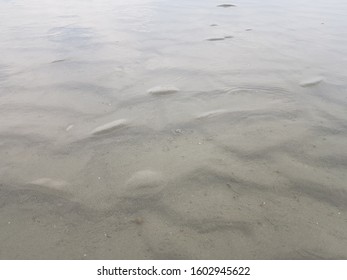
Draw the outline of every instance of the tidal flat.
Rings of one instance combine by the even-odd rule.
[[[0,0],[0,259],[347,259],[347,2],[343,0],[290,1],[282,0],[245,0],[223,1],[201,0],[56,1],[50,0]]]

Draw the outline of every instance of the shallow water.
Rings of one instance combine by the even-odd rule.
[[[276,0],[258,1],[254,0],[214,1],[207,0],[51,1],[0,0],[0,259],[347,259],[347,27],[347,2],[343,0],[294,1]]]

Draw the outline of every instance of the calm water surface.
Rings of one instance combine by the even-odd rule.
[[[343,0],[237,0],[231,1],[193,0],[178,1],[160,0],[89,0],[51,1],[0,0],[0,259],[347,259],[347,2]],[[235,7],[221,7],[220,4],[233,4]]]

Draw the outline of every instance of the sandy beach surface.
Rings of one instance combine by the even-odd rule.
[[[0,0],[0,259],[347,259],[347,1],[341,0],[235,0],[231,1],[193,0],[102,0],[96,1],[68,0]]]

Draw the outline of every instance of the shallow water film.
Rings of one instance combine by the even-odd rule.
[[[97,0],[30,0],[0,0],[0,259],[347,259],[347,0],[238,0],[228,1],[196,0]]]

